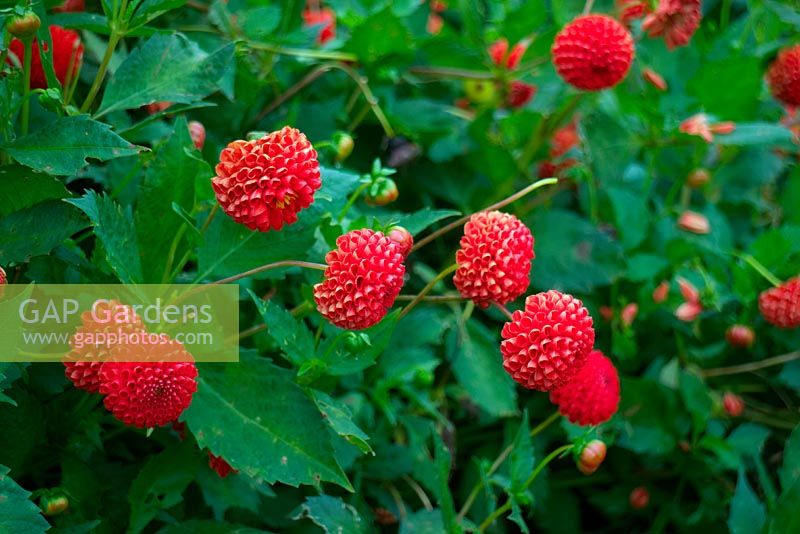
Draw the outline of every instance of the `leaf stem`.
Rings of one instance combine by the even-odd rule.
[[[751,255],[747,254],[735,254],[743,260],[774,286],[778,286],[781,285],[781,281],[762,264]]]
[[[436,275],[420,292],[401,312],[398,319],[402,319],[404,317],[433,289],[436,284],[458,269],[458,263],[451,265]]]
[[[427,302],[440,303],[444,303],[459,302],[465,300],[464,298],[459,295],[436,295],[432,296],[423,296],[421,301]],[[399,301],[411,301],[419,297],[419,295],[399,295],[396,300]]]
[[[513,320],[512,314],[511,313],[506,306],[496,302],[492,302],[510,321]]]
[[[573,448],[573,444],[566,444],[553,451],[539,463],[523,485],[523,491],[529,487],[544,468],[554,459],[567,452]],[[485,519],[478,528],[478,532],[484,532],[494,521],[500,517],[512,507],[510,498],[505,504],[496,510]]]
[[[23,87],[23,97],[21,115],[21,133],[23,136],[27,134],[29,129],[31,76],[32,48],[33,38],[31,37],[23,41],[24,48],[23,59],[23,74],[24,78]]]
[[[218,285],[230,283],[259,273],[278,268],[289,267],[299,267],[311,269],[323,270],[327,269],[327,265],[317,263],[293,260],[285,260],[263,265],[259,267],[216,281],[210,283],[210,285]]]
[[[532,184],[504,199],[479,211],[479,212],[497,210],[515,201],[544,186],[551,185],[558,183],[558,178],[547,178],[538,181]],[[469,214],[445,226],[422,239],[413,246],[412,251],[416,251],[437,238],[452,230],[461,226],[468,221],[472,214]]]
[[[797,351],[755,362],[731,366],[701,370],[700,373],[702,377],[711,377],[729,375],[755,371],[773,366],[780,365],[792,361],[800,359],[800,351]]]
[[[338,218],[339,222],[343,220],[349,210],[360,196],[371,184],[369,183],[363,183],[354,191],[348,199],[346,204],[341,211]]]
[[[358,58],[353,54],[337,51],[306,49],[275,46],[263,43],[248,42],[249,47],[255,49],[282,55],[319,59],[349,61],[355,62]]]
[[[461,521],[466,515],[471,507],[474,503],[484,486],[484,477],[476,483],[457,516],[457,521]],[[503,450],[490,467],[486,474],[486,479],[495,473],[509,456],[513,449],[513,442]],[[556,410],[546,419],[530,431],[530,437],[535,437],[560,417],[560,413]]]
[[[123,36],[115,28],[110,34],[109,39],[105,53],[98,68],[98,70],[89,92],[83,104],[80,109],[80,113],[85,113],[89,110],[95,99],[100,89],[110,62],[116,47]]]

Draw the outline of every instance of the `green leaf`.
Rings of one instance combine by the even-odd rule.
[[[262,530],[218,520],[206,520],[194,519],[181,523],[168,525],[158,531],[158,534],[268,534],[268,531]]]
[[[335,399],[323,392],[311,389],[309,392],[325,420],[338,435],[342,437],[349,443],[360,449],[362,453],[366,453],[375,454],[368,442],[369,436],[360,429],[353,421],[353,416],[348,407],[345,403]]]
[[[134,533],[141,532],[158,514],[162,510],[170,508],[181,502],[183,493],[187,486],[194,480],[196,471],[200,465],[199,456],[190,441],[185,441],[180,444],[171,446],[149,460],[141,470],[131,485],[128,497],[131,506],[130,525],[130,531]]]
[[[582,123],[585,134],[585,152],[589,163],[598,181],[605,186],[622,183],[625,169],[631,161],[637,150],[638,145],[632,129],[618,118],[621,114],[612,115],[604,111],[597,111],[586,118]]]
[[[415,513],[408,515],[405,520],[401,523],[399,533],[402,534],[441,534],[446,531],[445,529],[441,510],[438,509],[428,510],[423,509]]]
[[[513,382],[502,366],[502,358],[499,352],[496,336],[483,325],[475,321],[469,321],[462,330],[452,330],[447,339],[447,353],[454,373],[459,382],[467,391],[475,403],[491,415],[497,417],[513,414],[516,410],[516,390]]]
[[[534,453],[528,418],[527,409],[523,414],[521,423],[518,430],[512,446],[512,450],[509,458],[511,485],[509,493],[513,495],[525,490],[524,484],[532,472],[535,458]]]
[[[252,292],[248,290],[258,310],[267,326],[269,335],[280,345],[283,352],[294,365],[298,366],[315,357],[315,348],[314,337],[302,321],[295,318],[284,308],[272,300],[264,301]]]
[[[108,264],[123,283],[140,283],[142,279],[142,270],[133,218],[130,207],[123,208],[106,195],[99,195],[93,191],[89,191],[82,197],[66,201],[80,209],[87,215],[94,226],[94,231],[103,246]]]
[[[128,142],[112,131],[109,125],[92,120],[86,115],[77,115],[58,118],[39,129],[4,146],[5,150],[18,162],[39,171],[56,175],[75,175],[87,164],[87,158],[105,161],[117,158],[135,155],[143,149]]]
[[[61,201],[49,200],[11,214],[0,220],[0,264],[21,263],[28,262],[32,258],[40,255],[47,254],[69,237],[88,226],[87,222],[79,211]]]
[[[201,447],[208,447],[213,454],[223,457],[234,467],[250,477],[263,479],[271,484],[277,481],[294,486],[331,481],[351,491],[351,486],[335,459],[322,416],[316,406],[292,380],[292,372],[277,367],[265,360],[247,356],[237,365],[209,365],[201,367],[198,388],[191,405],[184,414],[184,418]]]
[[[369,63],[379,60],[385,61],[387,56],[394,54],[408,54],[411,49],[411,36],[403,21],[394,15],[389,7],[388,7],[364,20],[354,29],[345,49],[356,54],[360,60]]]
[[[797,513],[800,508],[800,479],[796,479],[792,485],[784,490],[771,511],[771,520],[769,528],[769,534],[782,534],[800,532],[800,514]]]
[[[702,380],[695,374],[688,372],[682,372],[679,381],[680,392],[684,402],[694,421],[695,429],[699,431],[704,428],[711,414],[712,403],[708,388]]]
[[[0,532],[7,533],[34,534],[46,532],[51,527],[35,504],[29,500],[31,493],[19,486],[9,475],[9,468],[0,464]]]
[[[611,186],[605,190],[609,197],[614,210],[616,225],[620,235],[621,242],[626,249],[636,248],[648,235],[650,219],[646,196],[641,192],[634,192],[625,188]]]
[[[621,247],[607,235],[603,233],[588,221],[571,212],[552,209],[539,211],[528,224],[536,239],[536,259],[533,263],[531,278],[534,287],[545,288],[558,288],[562,290],[587,293],[597,286],[609,284],[622,274],[624,265]]]
[[[42,173],[35,172],[25,167],[17,165],[8,165],[0,168],[0,217],[5,216],[13,212],[27,208],[45,200],[69,198],[72,194],[67,190],[62,182],[55,178]]]
[[[176,261],[184,255],[188,246],[183,236],[186,229],[181,230],[188,223],[172,207],[176,205],[186,212],[191,212],[194,206],[196,177],[204,172],[207,177],[213,175],[208,165],[192,155],[193,145],[185,118],[181,116],[175,123],[172,134],[163,145],[156,150],[155,158],[148,167],[141,185],[135,213],[135,220],[143,273],[143,282],[148,283],[160,283],[169,282],[169,272]]]
[[[96,116],[102,116],[114,111],[137,108],[144,105],[162,101],[177,103],[190,103],[200,100],[218,89],[220,80],[233,59],[234,44],[228,44],[208,55],[194,43],[181,34],[156,34],[138,46],[122,63],[107,84],[103,100]]]
[[[435,469],[435,479],[437,483],[436,492],[436,501],[440,506],[442,513],[442,518],[444,525],[444,530],[449,533],[457,533],[462,531],[457,521],[455,507],[452,494],[449,486],[450,472],[452,468],[452,459],[450,450],[444,443],[440,434],[434,428],[431,432],[433,437],[434,454],[433,465]]]
[[[407,229],[412,235],[416,235],[426,229],[433,224],[444,219],[459,216],[460,212],[454,210],[432,209],[427,207],[410,214],[404,214],[397,218],[397,224]]]
[[[714,141],[720,145],[747,146],[760,145],[781,146],[793,149],[797,146],[793,144],[793,135],[791,131],[784,126],[777,124],[761,122],[752,122],[748,123],[737,123],[736,128],[732,133],[724,135],[718,135],[714,137]]]
[[[723,59],[708,61],[704,65],[688,83],[689,92],[697,97],[700,103],[700,108],[719,116],[721,120],[745,120],[751,117],[759,104],[762,70],[761,59],[756,57],[747,57],[741,54],[733,54]],[[728,136],[715,136],[715,140],[721,140]],[[718,91],[719,87],[725,87],[726,91]]]
[[[779,476],[782,488],[787,491],[796,481],[800,480],[800,425],[797,425],[787,440],[784,450],[783,462],[779,472]]]
[[[140,3],[136,9],[135,13],[130,22],[128,32],[143,25],[163,14],[171,10],[179,8],[185,4],[187,0],[145,0]]]
[[[356,509],[339,498],[326,495],[308,497],[293,517],[296,520],[308,518],[321,528],[326,534],[351,533],[356,534],[369,532],[368,524],[362,519]]]
[[[766,519],[765,507],[755,494],[749,485],[744,470],[740,469],[738,479],[734,496],[731,502],[730,513],[727,524],[732,534],[760,534],[763,530]]]

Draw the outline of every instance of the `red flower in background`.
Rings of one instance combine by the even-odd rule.
[[[800,44],[781,50],[767,72],[767,79],[771,92],[776,99],[788,105],[796,106],[800,105]]]
[[[642,76],[644,80],[654,87],[660,91],[666,91],[668,88],[667,84],[663,77],[653,70],[649,68],[645,68],[642,72]]]
[[[514,108],[519,108],[524,106],[533,98],[536,93],[537,89],[535,85],[515,80],[510,83],[506,101],[509,107]]]
[[[52,11],[61,13],[72,12],[81,12],[85,11],[85,0],[66,0],[58,6],[53,8]]]
[[[701,0],[660,0],[656,11],[645,18],[642,26],[650,37],[663,37],[668,49],[672,50],[677,47],[687,45],[698,28],[702,17],[701,8]]]
[[[336,23],[336,19],[334,11],[329,8],[322,8],[318,7],[314,8],[309,6],[302,13],[303,20],[305,27],[313,27],[318,26],[320,27],[316,42],[321,45],[335,37]]]
[[[573,423],[580,425],[598,425],[609,420],[616,413],[620,400],[620,384],[617,370],[609,358],[599,351],[593,350],[588,355],[585,363],[571,380],[565,385],[550,392],[550,401],[557,405],[561,414],[565,416]]]
[[[494,64],[498,66],[506,68],[508,70],[514,70],[518,67],[522,57],[529,46],[531,41],[529,39],[525,39],[512,46],[509,53],[509,44],[506,38],[501,38],[490,45],[488,49],[489,54]]]
[[[633,20],[642,18],[651,12],[651,9],[647,0],[616,0],[616,7],[620,22],[628,27]]]
[[[81,66],[84,50],[80,37],[77,32],[53,25],[49,27],[52,46],[52,57],[55,74],[59,82],[64,85],[76,77]],[[33,42],[31,62],[31,89],[46,89],[48,85],[42,63],[38,39]],[[23,42],[14,38],[9,45],[9,52],[18,61],[18,65],[22,65],[24,50]],[[12,65],[16,65],[9,56],[7,62]],[[46,43],[44,49],[46,53],[50,48]]]

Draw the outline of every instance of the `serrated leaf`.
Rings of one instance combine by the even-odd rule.
[[[501,366],[502,358],[498,349],[497,339],[488,329],[478,322],[469,321],[462,331],[452,330],[447,340],[447,353],[454,373],[459,382],[467,391],[475,403],[491,415],[497,417],[516,413],[516,392],[514,383]]]
[[[156,102],[190,103],[200,100],[218,89],[220,80],[233,57],[234,45],[228,44],[210,54],[205,53],[194,43],[181,34],[156,34],[135,48],[118,68],[107,84],[101,106],[97,113],[99,117],[118,110],[132,109]]]
[[[293,519],[297,520],[308,518],[321,528],[327,534],[349,533],[357,534],[369,532],[368,525],[360,516],[356,509],[339,498],[326,495],[307,497],[297,513],[293,515]]]
[[[252,292],[248,290],[267,327],[269,335],[279,344],[283,352],[294,365],[299,366],[309,360],[314,358],[316,353],[315,348],[314,337],[302,321],[294,318],[288,311],[272,300],[266,302]]]
[[[46,174],[37,172],[23,166],[15,165],[8,165],[0,168],[0,217],[5,216],[13,212],[27,208],[45,200],[69,198],[71,194],[60,180]]]
[[[78,210],[58,200],[49,200],[11,214],[0,220],[0,265],[7,265],[11,263],[21,263],[29,261],[33,257],[49,253],[66,239],[81,230],[87,227],[88,223]]]
[[[88,216],[94,227],[94,231],[103,246],[108,264],[123,283],[140,283],[142,279],[142,270],[131,207],[123,208],[106,195],[99,195],[93,191],[89,191],[82,197],[66,201],[79,208]]]
[[[34,534],[46,532],[51,526],[42,515],[38,507],[29,500],[31,493],[19,486],[10,476],[8,467],[0,464],[0,532]]]
[[[143,149],[128,142],[112,131],[109,125],[92,120],[86,115],[77,115],[58,118],[39,129],[4,146],[4,148],[16,161],[33,169],[55,175],[75,175],[87,164],[87,159],[95,159],[101,161],[135,155]]]
[[[779,476],[782,488],[787,491],[796,481],[800,480],[800,424],[792,432],[786,442],[784,450],[783,462],[779,472]]]
[[[206,520],[195,519],[176,524],[170,524],[157,531],[160,534],[269,534],[269,531],[257,529],[250,527],[219,520]]]
[[[349,443],[360,449],[362,453],[366,453],[375,454],[371,447],[367,442],[370,438],[353,422],[351,413],[346,404],[320,391],[311,389],[310,393],[313,399],[325,420],[338,435],[342,437]]]
[[[228,463],[248,476],[266,481],[271,484],[278,481],[293,486],[331,481],[351,491],[352,487],[335,459],[324,423],[317,407],[292,380],[292,373],[253,356],[244,358],[236,365],[209,365],[201,367],[198,388],[191,405],[184,413],[184,419],[202,447],[208,447],[213,454],[224,457]]]
[[[407,229],[413,236],[423,231],[433,224],[441,220],[458,216],[462,213],[454,210],[432,209],[427,207],[411,214],[406,214],[397,218],[397,224]]]
[[[528,418],[527,409],[523,414],[520,425],[512,445],[512,449],[509,459],[511,485],[509,491],[510,494],[514,494],[524,490],[524,484],[533,470],[535,458],[534,453]]]
[[[449,533],[460,533],[462,530],[457,521],[455,507],[452,494],[449,486],[450,472],[452,468],[452,456],[450,450],[444,443],[440,434],[435,429],[431,431],[433,437],[435,478],[437,483],[436,492],[436,502],[440,506],[445,531]]]
[[[765,508],[753,491],[748,483],[744,470],[740,469],[735,492],[730,507],[730,512],[727,524],[732,534],[758,534],[762,532],[766,517]]]
[[[411,49],[411,35],[401,19],[395,16],[388,7],[381,11],[376,13],[364,20],[352,30],[352,35],[344,49],[354,52],[361,60],[369,63],[393,54],[407,54]]]
[[[790,487],[784,489],[771,512],[771,521],[769,527],[769,534],[782,534],[800,532],[800,514],[797,513],[800,508],[800,479],[796,479]]]
[[[650,215],[648,209],[646,196],[640,192],[634,192],[625,188],[611,186],[605,190],[610,199],[614,210],[616,225],[619,231],[621,242],[627,250],[637,247],[648,235]]]
[[[709,389],[705,384],[697,375],[687,372],[683,372],[680,376],[679,386],[681,395],[685,404],[693,419],[697,431],[701,430],[705,425],[711,414],[712,402],[709,393]]]
[[[207,164],[187,153],[185,149],[193,147],[185,117],[180,117],[175,123],[172,134],[163,145],[156,150],[155,157],[148,167],[141,185],[135,213],[135,221],[141,259],[143,283],[169,283],[169,272],[188,249],[185,237],[181,239],[181,228],[188,223],[172,209],[172,205],[176,204],[187,212],[193,210],[195,198],[195,180],[202,171],[208,176],[213,175]]]
[[[446,531],[442,517],[442,513],[440,509],[427,510],[423,509],[415,513],[410,514],[401,522],[399,534],[441,534]]]

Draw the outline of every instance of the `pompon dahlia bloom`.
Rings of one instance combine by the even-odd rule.
[[[528,289],[531,261],[535,256],[533,248],[534,239],[530,230],[515,216],[496,211],[474,213],[465,225],[456,259],[458,266],[453,279],[454,284],[464,298],[472,299],[479,307],[486,308],[493,302],[504,304],[516,299]]]
[[[68,81],[75,79],[81,66],[84,50],[80,37],[77,32],[63,28],[59,26],[51,25],[49,29],[51,39],[53,64],[56,77],[63,86]],[[43,69],[38,40],[34,40],[32,49],[31,66],[31,89],[45,89],[49,86]],[[10,56],[7,61],[9,64],[21,66],[23,62],[24,46],[20,40],[14,38],[9,45],[9,53],[17,57],[13,63]],[[45,45],[46,52],[49,45]]]
[[[0,285],[8,284],[7,283],[7,275],[5,271],[1,266],[0,269]]]
[[[800,327],[800,276],[788,280],[779,286],[763,291],[759,296],[759,308],[764,318],[770,323],[780,328],[789,329]]]
[[[165,343],[116,345],[111,351],[111,360],[103,364],[100,370],[100,393],[105,395],[104,405],[114,416],[125,424],[141,428],[152,428],[175,422],[190,404],[197,387],[196,379],[198,375],[196,367],[182,344],[174,340]],[[145,351],[149,361],[125,361],[142,357],[141,351]]]
[[[536,85],[515,80],[510,83],[506,101],[510,108],[519,108],[525,105],[535,96],[537,89]]]
[[[114,335],[118,338],[146,333],[145,325],[131,307],[114,300],[110,301],[97,301],[91,311],[85,312],[81,315],[81,323],[70,341],[72,350],[64,357],[65,376],[78,388],[94,393],[98,392],[100,387],[99,373],[102,365],[108,360],[110,349],[107,336]],[[98,334],[102,335],[104,339],[99,338]]]
[[[549,392],[566,384],[581,369],[594,344],[595,335],[592,318],[580,300],[555,290],[545,292],[530,296],[526,299],[525,308],[514,312],[510,322],[505,323],[501,333],[502,338],[501,349],[504,361],[503,366],[513,379],[526,388]]]
[[[393,304],[403,285],[405,272],[403,248],[382,233],[367,229],[362,229],[349,232],[339,237],[336,242],[337,248],[329,252],[325,259],[328,266],[324,273],[324,281],[314,286],[314,298],[319,312],[333,324],[343,329],[356,330],[365,329],[378,323],[386,314]]]
[[[220,478],[226,478],[229,474],[234,473],[238,473],[239,471],[235,469],[223,458],[219,456],[213,455],[209,450],[208,454],[209,458],[209,467],[217,473]]]
[[[778,54],[776,58],[770,66],[767,73],[767,80],[771,91],[774,97],[785,104],[793,106],[800,106],[800,43],[791,47],[782,49]]]
[[[559,407],[560,413],[565,416],[573,423],[581,425],[597,425],[609,420],[617,410],[620,400],[620,384],[617,371],[610,359],[605,356],[601,351],[594,350],[589,353],[585,363],[573,378],[565,385],[550,392],[550,400]]]
[[[321,187],[320,169],[315,150],[304,134],[296,129],[286,126],[259,139],[251,141],[238,140],[230,143],[220,154],[220,162],[216,167],[216,175],[211,182],[219,203],[223,210],[236,221],[251,229],[260,231],[279,230],[286,224],[297,222],[299,212],[313,203],[315,191]]]
[[[634,55],[633,40],[630,33],[620,22],[606,15],[588,15],[578,17],[569,23],[557,34],[552,49],[552,59],[558,74],[568,83],[579,89],[590,91],[595,91],[613,87],[623,80],[629,71]]]
[[[642,26],[650,37],[663,37],[667,48],[671,50],[677,47],[687,45],[698,28],[702,17],[701,8],[701,0],[660,0],[658,6],[654,12],[646,17]]]

